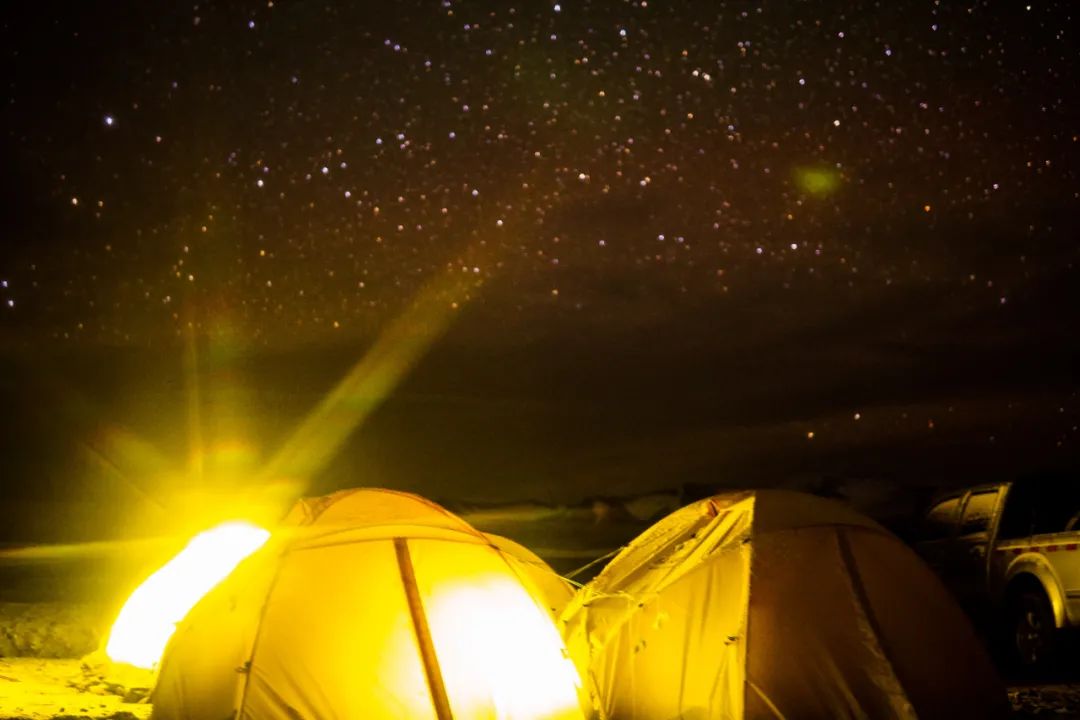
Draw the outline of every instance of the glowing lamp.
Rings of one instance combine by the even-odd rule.
[[[199,600],[225,578],[244,559],[260,548],[270,537],[269,531],[245,522],[228,522],[198,534],[174,557],[137,587],[125,603],[111,629],[105,652],[111,660],[151,670],[157,665],[176,626]]]

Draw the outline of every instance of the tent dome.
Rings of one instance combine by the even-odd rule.
[[[522,545],[508,538],[490,533],[484,533],[484,537],[512,560],[516,569],[531,580],[537,598],[542,601],[546,609],[550,611],[552,619],[556,620],[572,599],[575,589],[573,585],[555,572],[543,559]]]
[[[154,719],[363,717],[368,718],[583,718],[580,680],[559,636],[553,615],[568,600],[569,592],[539,558],[508,540],[489,538],[438,505],[412,494],[364,488],[297,502],[273,539],[198,603],[180,625],[165,652],[154,694]]]
[[[1009,714],[1005,692],[969,621],[935,576],[910,549],[877,524],[838,502],[789,491],[766,490],[718,495],[675,511],[636,538],[576,595],[562,616],[564,636],[602,718],[649,720],[676,718],[995,718]]]

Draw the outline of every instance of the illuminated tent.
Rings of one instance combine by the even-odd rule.
[[[839,503],[789,491],[758,491],[720,495],[677,510],[639,536],[577,594],[563,615],[564,636],[602,718],[649,720],[731,718],[994,718],[1008,715],[1006,693],[967,619],[930,570],[900,541],[877,524]]]
[[[550,613],[552,620],[556,621],[571,600],[576,588],[557,573],[540,557],[522,545],[512,540],[495,534],[485,533],[484,537],[499,550],[511,558],[517,572],[523,573],[531,582],[535,591],[535,595]]]
[[[274,537],[198,603],[178,627],[163,657],[153,697],[155,719],[396,718],[583,718],[581,682],[559,636],[554,617],[570,597],[570,590],[539,558],[509,540],[486,536],[434,503],[406,493],[364,489],[298,502]]]

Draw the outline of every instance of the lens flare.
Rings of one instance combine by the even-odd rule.
[[[228,522],[198,534],[179,553],[142,583],[127,600],[113,625],[105,651],[111,660],[151,670],[157,665],[176,626],[202,597],[224,579],[244,559],[264,545],[270,536],[269,531],[245,522]]]

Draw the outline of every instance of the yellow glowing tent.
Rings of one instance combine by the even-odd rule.
[[[637,538],[576,596],[564,612],[564,635],[602,718],[633,720],[777,718],[996,718],[1009,714],[1005,692],[967,619],[928,568],[892,534],[842,504],[791,491],[759,491],[720,495],[677,510]]]
[[[458,718],[584,718],[582,685],[557,631],[554,615],[570,597],[570,590],[541,560],[511,541],[484,535],[444,509],[415,495],[367,488],[299,502],[274,537],[196,605],[176,630],[163,658],[153,697],[153,718],[200,720],[219,718],[297,719],[338,718]]]

